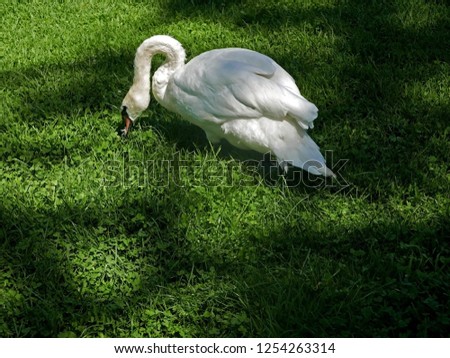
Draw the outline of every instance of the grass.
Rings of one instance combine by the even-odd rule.
[[[385,1],[330,0],[112,1],[25,1],[13,0],[4,5],[2,15],[0,193],[0,337],[278,337],[449,337],[449,210],[450,9],[446,1],[405,0]],[[302,92],[320,108],[320,116],[311,134],[335,165],[340,159],[339,182],[333,186],[300,177],[291,178],[267,177],[248,160],[247,154],[210,146],[202,131],[163,109],[154,101],[127,141],[117,137],[120,103],[131,83],[134,51],[142,40],[154,34],[170,34],[181,40],[190,58],[209,49],[234,46],[255,49],[272,57],[294,76]]]

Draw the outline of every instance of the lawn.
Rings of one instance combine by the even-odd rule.
[[[448,337],[450,330],[449,303],[450,279],[450,173],[450,7],[446,0],[216,0],[42,0],[2,1],[1,113],[0,124],[0,337],[414,337]],[[141,41],[155,34],[171,34],[184,45],[189,59],[212,48],[246,47],[271,56],[295,78],[302,93],[319,107],[320,115],[310,133],[339,177],[334,182],[291,172],[284,177],[260,164],[261,155],[237,151],[227,145],[211,146],[201,130],[164,109],[154,100],[126,140],[117,136],[121,101],[132,82],[134,52]],[[153,68],[163,61],[158,57]]]

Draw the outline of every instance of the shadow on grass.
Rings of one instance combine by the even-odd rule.
[[[245,283],[242,293],[248,304],[258,314],[253,314],[258,333],[263,336],[302,337],[328,336],[345,337],[445,337],[448,329],[450,316],[445,307],[449,304],[448,289],[448,275],[445,268],[450,249],[447,242],[449,218],[441,217],[437,223],[410,225],[406,223],[382,222],[376,225],[350,230],[330,229],[330,233],[323,232],[311,233],[309,229],[271,234],[272,250],[280,255],[269,261],[262,261],[263,270],[259,267],[241,281]]]
[[[99,205],[88,208],[70,205],[60,207],[57,211],[49,210],[37,211],[20,204],[14,211],[1,206],[0,219],[2,223],[1,257],[9,264],[4,267],[6,280],[2,297],[5,319],[0,326],[1,336],[26,337],[86,336],[98,336],[104,333],[125,336],[131,331],[140,336],[151,336],[163,333],[169,335],[189,335],[189,332],[178,331],[177,321],[172,324],[163,317],[159,320],[147,311],[155,308],[155,316],[173,308],[169,293],[164,288],[173,286],[174,290],[182,289],[183,284],[182,270],[190,271],[192,264],[186,262],[185,243],[172,235],[160,236],[171,232],[165,219],[175,214],[171,210],[142,199],[132,199],[126,204],[104,208]],[[124,314],[131,321],[136,320],[137,327],[129,327],[130,323],[121,321]],[[15,285],[9,288],[9,280],[14,281]],[[144,322],[147,314],[150,322]]]
[[[129,193],[129,198],[115,205],[67,205],[54,210],[34,210],[20,204],[13,210],[2,205],[0,215],[2,226],[2,259],[9,263],[4,268],[7,279],[4,283],[3,297],[5,318],[1,326],[3,336],[98,336],[103,334],[148,336],[161,335],[169,336],[350,337],[376,336],[445,337],[449,325],[448,304],[449,274],[445,268],[450,254],[448,240],[449,217],[413,225],[395,218],[369,226],[350,229],[335,227],[325,231],[300,225],[245,238],[229,237],[221,242],[185,234],[191,224],[178,219],[183,214],[192,210],[192,195],[178,191],[176,204],[159,202],[150,195],[134,190]],[[16,284],[10,288],[9,280]],[[205,223],[212,231],[213,225]]]
[[[76,63],[49,64],[37,66],[27,69],[10,70],[2,72],[4,86],[13,93],[18,93],[19,102],[13,106],[12,114],[20,120],[31,122],[38,126],[43,124],[59,115],[70,116],[83,113],[87,110],[98,111],[115,108],[119,111],[120,103],[132,78],[134,50],[116,56],[106,53],[100,53],[94,57],[89,57]],[[123,87],[121,92],[121,83]]]

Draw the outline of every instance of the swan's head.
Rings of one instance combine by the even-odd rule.
[[[122,102],[121,110],[121,114],[124,125],[124,127],[122,130],[122,135],[125,136],[129,133],[128,132],[132,125],[146,108],[148,107],[150,100],[150,95],[148,91],[136,91],[133,86],[132,86]]]
[[[154,75],[155,80],[153,88],[153,93],[158,101],[163,97],[170,75],[176,70],[184,65],[185,53],[180,43],[169,36],[161,35],[156,35],[144,41],[137,49],[134,64],[134,77],[133,84],[122,102],[121,113],[125,127],[122,131],[122,135],[126,136],[130,128],[142,112],[148,107],[150,100],[150,84],[151,62],[153,55],[158,54],[162,54],[166,56],[166,61]]]

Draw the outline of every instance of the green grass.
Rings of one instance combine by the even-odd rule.
[[[381,1],[332,0],[295,0],[147,1],[111,0],[24,1],[12,0],[3,4],[2,27],[0,150],[0,337],[102,337],[217,337],[285,337],[322,336],[414,337],[447,336],[450,330],[449,305],[449,227],[450,8],[447,1],[403,0]],[[332,151],[333,161],[348,160],[340,169],[339,185],[326,185],[301,178],[268,178],[252,166],[245,154],[210,146],[201,130],[176,117],[154,102],[126,141],[117,136],[120,102],[131,84],[133,55],[141,41],[155,34],[171,34],[183,43],[189,58],[210,49],[230,46],[251,48],[271,56],[294,76],[303,94],[319,106],[320,115],[311,134],[324,151]]]

